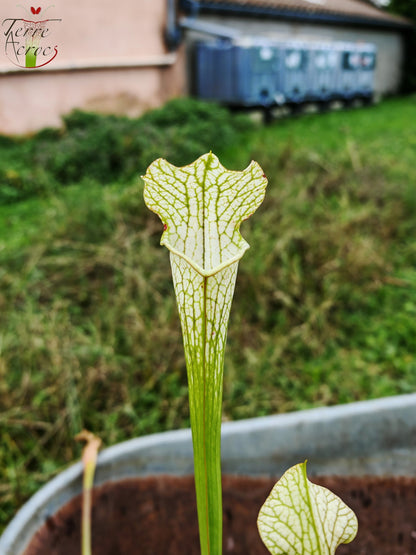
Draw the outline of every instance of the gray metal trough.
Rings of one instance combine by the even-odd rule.
[[[416,476],[416,393],[331,407],[319,408],[285,414],[225,423],[222,428],[222,465],[224,473],[257,476],[280,476],[286,469],[294,464],[308,460],[308,472],[309,476],[328,475],[360,476],[367,475],[399,475]],[[191,431],[187,429],[156,434],[130,440],[106,449],[100,452],[96,475],[96,484],[127,478],[161,474],[188,475],[193,473]],[[9,525],[0,539],[0,555],[21,555],[32,537],[45,520],[82,491],[82,465],[78,462],[60,474],[41,489],[21,508]]]

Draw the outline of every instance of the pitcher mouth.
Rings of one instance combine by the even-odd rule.
[[[215,274],[241,258],[249,246],[240,233],[240,224],[256,210],[263,200],[267,181],[263,171],[257,163],[253,161],[244,171],[230,171],[223,167],[216,156],[211,151],[187,166],[177,167],[162,159],[158,159],[150,165],[143,179],[145,183],[144,197],[148,208],[157,214],[164,224],[161,241],[173,254],[183,258],[201,275],[207,277]]]

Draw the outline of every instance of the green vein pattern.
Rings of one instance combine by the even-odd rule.
[[[239,232],[240,224],[256,210],[263,200],[267,181],[260,166],[254,161],[242,172],[226,170],[213,153],[207,153],[188,166],[177,168],[161,158],[150,165],[144,177],[145,185],[144,197],[147,207],[158,214],[165,226],[161,241],[169,250],[174,285],[182,328],[189,386],[189,398],[194,454],[195,477],[201,549],[201,554],[220,555],[222,551],[222,505],[220,451],[224,353],[229,317],[239,260],[249,246]]]
[[[340,544],[349,543],[355,538],[358,528],[357,518],[352,510],[338,497],[326,488],[312,483],[307,479],[306,470],[306,462],[290,468],[276,484],[260,511],[258,518],[258,526],[260,534],[264,543],[272,555],[333,555]]]

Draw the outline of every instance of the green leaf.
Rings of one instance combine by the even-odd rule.
[[[239,233],[240,224],[254,212],[263,200],[267,181],[260,166],[254,161],[242,172],[225,170],[215,155],[209,152],[188,166],[178,168],[161,159],[155,161],[146,171],[144,196],[147,206],[159,215],[164,225],[161,241],[170,251],[171,267],[183,334],[189,389],[189,398],[194,454],[195,477],[201,549],[202,554],[220,554],[222,550],[222,506],[220,452],[224,352],[230,311],[239,260],[249,246]]]
[[[333,555],[338,546],[342,543],[349,543],[355,538],[358,528],[357,518],[352,510],[338,497],[326,488],[312,483],[307,479],[305,462],[289,469],[276,484],[259,512],[258,521],[258,528],[263,542],[273,555]]]

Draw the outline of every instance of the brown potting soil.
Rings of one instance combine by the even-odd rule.
[[[92,529],[93,555],[200,555],[193,477],[164,477],[124,480],[99,487],[94,490]],[[359,522],[359,532],[352,544],[339,546],[336,555],[416,555],[416,480],[409,478],[359,478],[331,477],[311,480],[329,488],[338,495],[356,512]],[[256,524],[258,511],[275,483],[272,479],[225,476],[223,480],[224,554],[241,555],[268,555],[267,551],[258,534]],[[72,501],[46,522],[33,539],[24,555],[80,555],[81,497]]]

